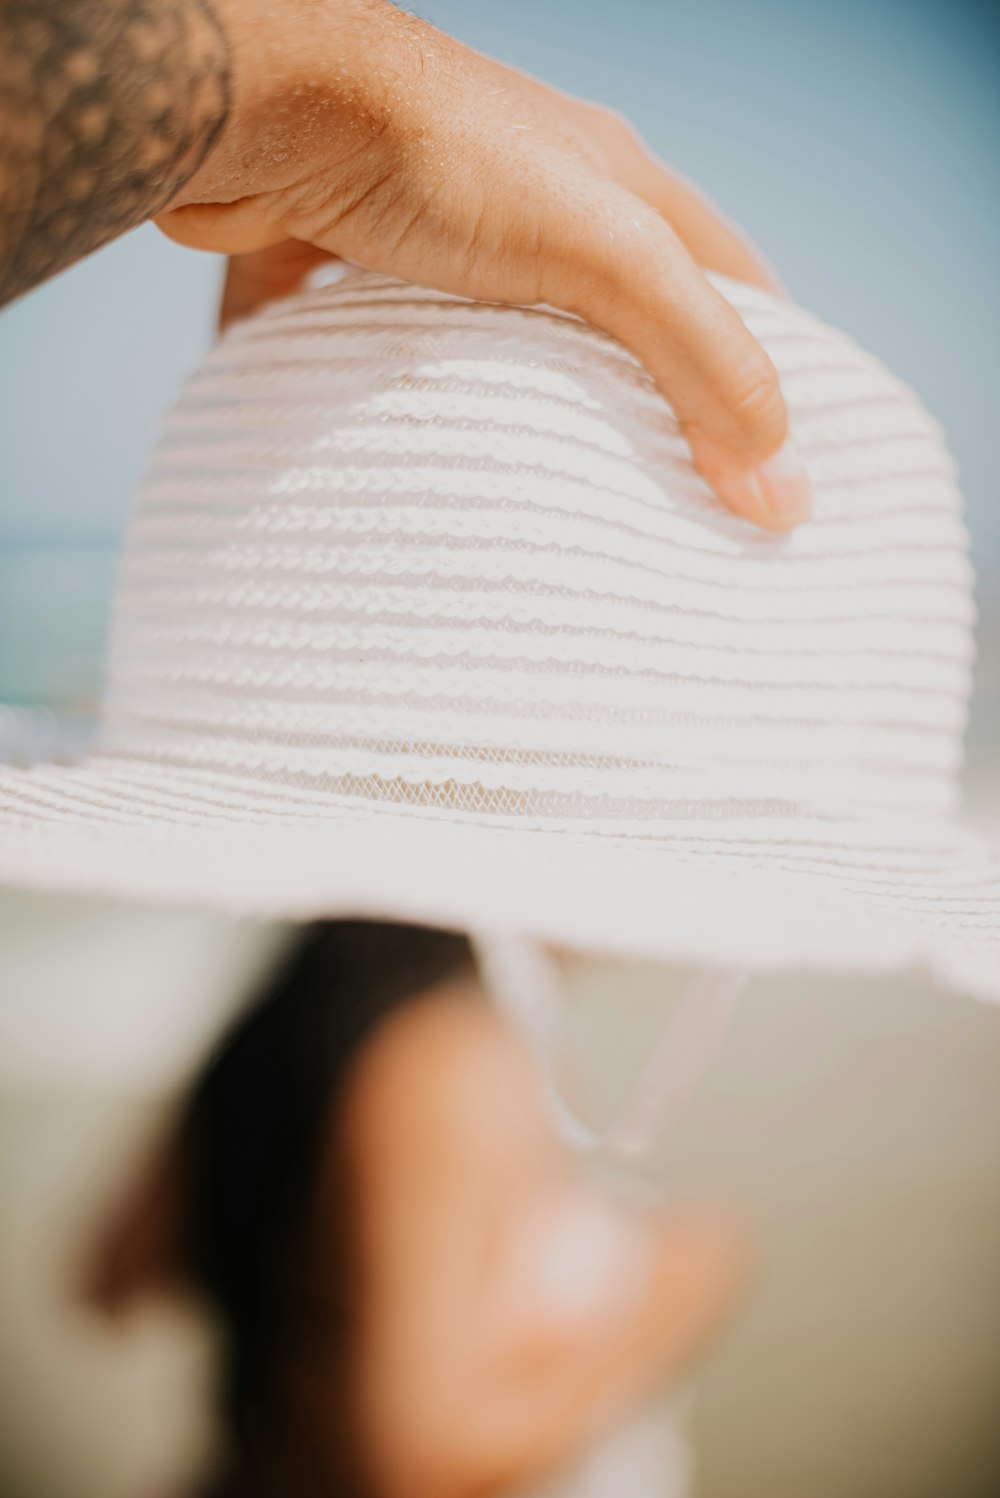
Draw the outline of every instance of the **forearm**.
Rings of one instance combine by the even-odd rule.
[[[3,0],[1,8],[3,46],[0,50],[0,302],[7,301],[157,211],[197,171],[228,122],[231,91],[231,48],[211,0]]]
[[[309,67],[315,67],[315,46],[322,36],[329,64],[328,32],[367,11],[375,22],[390,7],[308,0],[0,0],[0,305],[190,193],[229,203],[255,188],[255,168],[262,158],[284,159],[293,178],[297,153],[330,101],[327,83],[310,86]]]

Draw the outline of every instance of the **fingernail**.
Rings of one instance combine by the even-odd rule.
[[[796,523],[808,519],[812,510],[812,495],[804,465],[791,439],[786,439],[782,446],[761,465],[757,473],[765,509],[770,518],[785,523]]]
[[[805,468],[791,440],[787,438],[783,445],[753,473],[716,479],[715,486],[721,497],[733,510],[747,518],[770,528],[784,528],[806,521],[812,512],[812,494]]]

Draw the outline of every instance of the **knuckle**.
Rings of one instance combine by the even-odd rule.
[[[767,452],[779,444],[785,434],[787,423],[785,406],[776,369],[762,349],[758,349],[733,378],[727,401],[727,408],[738,439],[746,446]]]
[[[608,106],[597,104],[587,104],[588,117],[593,128],[608,144],[635,144],[638,139],[635,129],[629,120],[617,110]]]
[[[622,258],[617,251],[625,236],[619,233],[616,240],[615,231],[596,213],[589,217],[582,213],[561,245],[556,264],[565,287],[572,288],[574,302],[570,310],[601,326],[608,326],[612,315],[630,304],[631,292],[623,271]]]
[[[611,281],[614,295],[638,300],[643,286],[653,284],[662,267],[665,251],[673,237],[669,228],[651,206],[615,184],[603,184],[581,207],[579,234],[590,260],[604,268]]]

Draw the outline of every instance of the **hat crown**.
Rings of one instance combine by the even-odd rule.
[[[287,300],[231,331],[187,384],[165,427],[130,530],[115,613],[104,749],[342,795],[350,801],[409,804],[534,821],[654,824],[790,807],[946,811],[954,801],[972,660],[970,567],[954,471],[937,427],[913,395],[846,337],[760,290],[718,282],[775,361],[816,498],[816,519],[785,538],[759,533],[723,510],[695,471],[671,413],[640,365],[612,339],[557,311],[483,305],[355,271],[333,285]]]

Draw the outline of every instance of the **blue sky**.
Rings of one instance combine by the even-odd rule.
[[[1000,5],[946,0],[627,0],[433,0],[419,11],[475,46],[627,113],[658,152],[704,187],[756,237],[798,299],[853,333],[914,385],[948,430],[964,476],[987,630],[984,673],[1000,674],[991,662],[994,630],[1000,635],[1000,139]],[[209,338],[218,267],[211,258],[179,250],[147,228],[108,248],[0,315],[0,699],[84,701],[96,688],[113,564],[130,500],[163,408]]]

